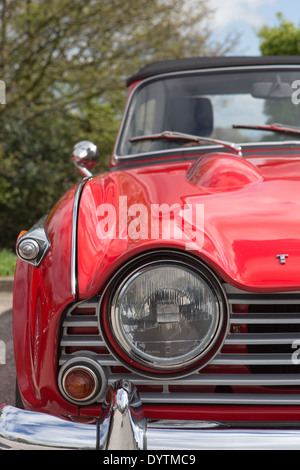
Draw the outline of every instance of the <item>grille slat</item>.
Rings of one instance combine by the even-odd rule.
[[[212,385],[241,386],[247,386],[251,385],[262,386],[289,386],[300,385],[300,377],[296,374],[289,374],[285,375],[281,374],[271,374],[267,376],[263,374],[205,374],[200,373],[198,374],[194,374],[180,379],[180,385],[191,386],[208,386]],[[153,379],[142,377],[136,374],[126,374],[122,373],[122,379],[130,380],[137,385],[147,385],[151,386],[154,382]],[[120,374],[111,374],[109,378],[109,383],[111,384],[120,379]],[[168,386],[178,386],[178,379],[168,380]],[[154,383],[162,386],[165,385],[165,381],[159,381],[159,379]]]
[[[148,403],[240,404],[283,405],[300,404],[300,365],[293,363],[292,357],[295,350],[293,343],[300,344],[300,292],[262,294],[241,291],[227,284],[222,285],[226,293],[230,309],[230,331],[227,335],[223,348],[203,370],[183,378],[170,380],[146,378],[128,370],[107,350],[98,328],[97,308],[99,297],[84,301],[70,307],[64,320],[62,327],[59,364],[63,364],[74,355],[92,354],[92,357],[108,370],[108,382],[112,383],[122,377],[133,381],[141,390],[140,394],[143,402]]]
[[[300,314],[296,313],[262,313],[238,314],[232,313],[230,319],[230,324],[273,324],[300,324]]]
[[[290,344],[294,342],[300,340],[300,333],[268,333],[264,334],[258,333],[244,333],[240,334],[228,334],[226,339],[225,344],[239,344],[239,345],[243,344],[247,345],[260,344]]]
[[[104,341],[98,336],[94,335],[71,335],[69,336],[63,336],[61,340],[61,346],[64,347],[83,347],[87,345],[91,347],[104,347],[105,345]]]
[[[294,394],[290,395],[284,394],[248,394],[226,393],[217,393],[213,394],[203,393],[199,394],[187,393],[186,394],[180,393],[160,393],[152,394],[154,393],[141,392],[140,394],[142,402],[147,403],[154,403],[166,404],[174,403],[186,405],[189,404],[220,404],[220,403],[228,405],[263,405],[267,406],[274,405],[299,405],[300,401],[300,394]]]
[[[100,364],[105,367],[120,366],[120,363],[112,356],[108,354],[102,354],[104,355],[98,354],[93,355],[93,356],[99,363]],[[64,354],[62,354],[59,360],[59,365],[62,366],[66,361],[70,359],[70,356],[73,357],[72,355]]]
[[[245,296],[242,294],[238,294],[234,295],[228,295],[227,297],[229,304],[259,304],[264,305],[262,304],[272,305],[274,304],[283,305],[300,304],[300,295],[294,296],[289,296],[289,294],[283,295],[277,294],[271,295],[273,294],[253,294],[253,297]]]
[[[292,359],[291,354],[260,354],[256,353],[254,354],[220,354],[216,356],[212,362],[212,364],[217,365],[292,365]]]
[[[239,292],[234,293],[227,293],[227,299],[229,304],[262,304],[275,305],[273,304],[281,305],[300,304],[300,293],[285,293],[263,294],[258,294]]]
[[[81,315],[83,316],[78,315],[74,315],[71,317],[67,317],[64,322],[64,327],[98,327],[98,322],[97,318],[93,315]]]

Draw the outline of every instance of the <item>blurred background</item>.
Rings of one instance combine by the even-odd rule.
[[[28,229],[55,204],[61,195],[82,177],[71,162],[73,145],[80,140],[91,140],[99,147],[101,157],[96,171],[104,172],[109,163],[127,93],[125,79],[150,61],[157,60],[208,55],[292,55],[300,53],[300,9],[295,0],[204,0],[39,0],[0,0],[0,79],[6,84],[6,105],[0,105],[0,276],[13,276],[15,260],[14,247],[19,231]]]

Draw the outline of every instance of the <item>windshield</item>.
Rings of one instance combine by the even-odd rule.
[[[291,69],[267,69],[234,71],[216,71],[212,73],[199,72],[179,74],[167,78],[148,80],[137,87],[128,107],[117,147],[117,155],[122,156],[181,149],[196,145],[198,147],[210,145],[206,142],[189,142],[172,139],[141,139],[137,137],[158,135],[166,131],[178,132],[237,143],[248,143],[299,139],[300,135],[289,135],[278,132],[269,132],[252,128],[248,129],[247,125],[260,126],[267,126],[274,123],[280,123],[286,126],[295,126],[300,128],[300,91],[300,70],[295,68]],[[245,129],[237,125],[246,125]]]

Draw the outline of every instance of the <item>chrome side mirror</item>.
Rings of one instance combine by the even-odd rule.
[[[92,176],[91,169],[95,167],[98,162],[99,158],[99,153],[96,145],[89,141],[79,141],[74,147],[72,160],[79,170],[84,176]]]

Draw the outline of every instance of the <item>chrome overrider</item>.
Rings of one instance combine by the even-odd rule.
[[[201,421],[166,421],[162,420],[150,422],[146,420],[138,393],[135,386],[127,380],[120,380],[108,389],[101,415],[96,424],[89,424],[77,423],[60,418],[41,413],[22,410],[8,405],[3,405],[0,409],[0,449],[6,450],[19,449],[83,449],[106,450],[216,450],[259,449],[270,450],[300,450],[300,428],[290,428],[280,429],[276,426],[268,428],[238,428],[225,423]]]

